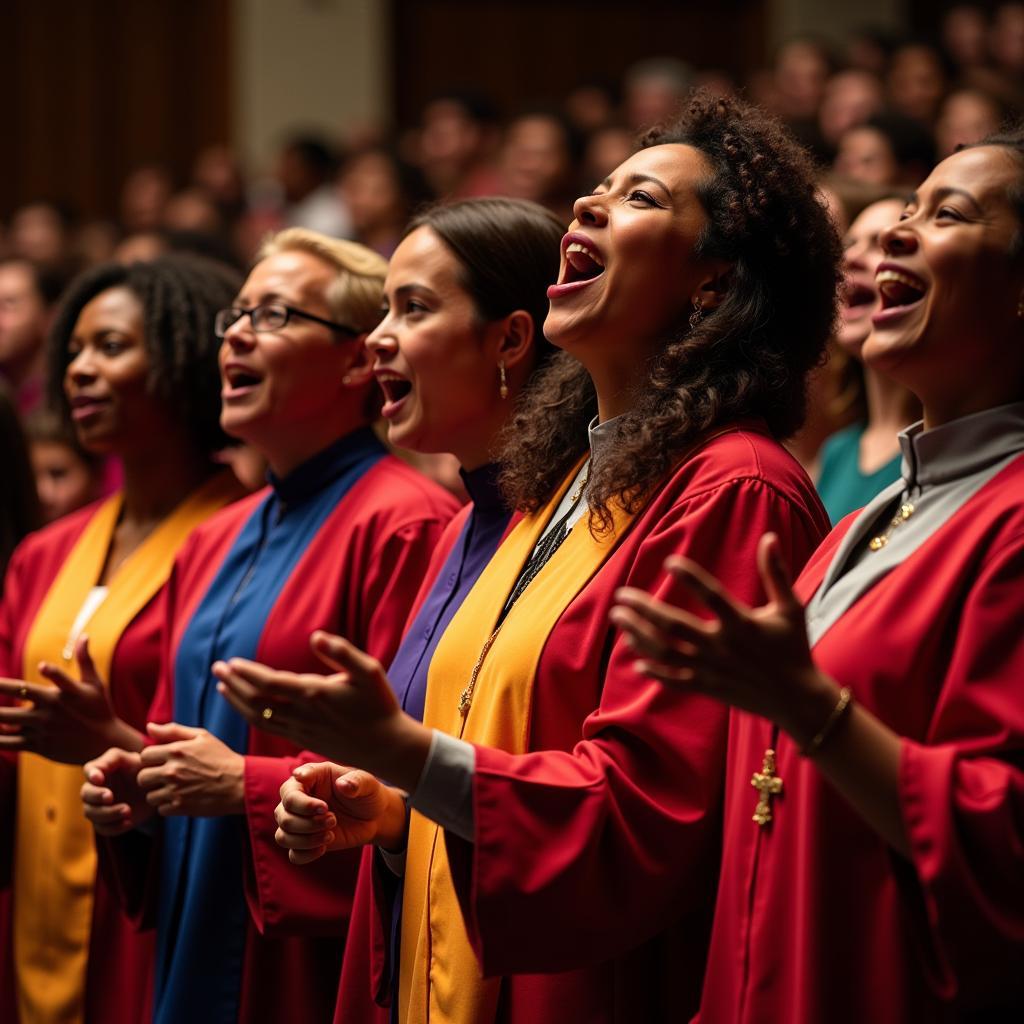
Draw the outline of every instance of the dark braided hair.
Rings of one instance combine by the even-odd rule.
[[[612,500],[631,513],[638,510],[684,452],[701,435],[713,427],[752,417],[764,419],[777,438],[791,435],[805,419],[805,375],[820,362],[835,316],[842,246],[816,185],[810,158],[778,121],[747,103],[700,92],[674,124],[648,132],[640,147],[682,143],[700,151],[713,170],[695,189],[708,220],[696,246],[696,257],[727,260],[733,265],[725,298],[696,328],[666,324],[666,338],[628,412],[619,417],[615,443],[592,465],[589,488],[592,527],[610,528]],[[530,390],[502,435],[503,486],[510,501],[521,510],[534,511],[547,500],[587,446],[586,422],[597,413],[596,395],[588,374],[574,359],[560,352]]]
[[[218,341],[213,332],[215,311],[232,305],[243,281],[236,270],[198,255],[167,254],[151,261],[128,264],[107,263],[87,271],[74,280],[61,300],[49,338],[48,400],[68,421],[69,410],[63,389],[64,374],[72,358],[68,346],[83,307],[100,293],[120,286],[128,289],[137,297],[144,311],[145,346],[149,364],[148,391],[178,412],[182,423],[200,452],[210,453],[234,443],[220,429],[220,381],[217,363]]]

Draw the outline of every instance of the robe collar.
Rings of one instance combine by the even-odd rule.
[[[901,474],[908,488],[933,486],[965,477],[980,471],[1015,452],[1024,451],[1024,401],[989,409],[957,419],[926,431],[922,422],[915,423],[898,435],[903,457]]]
[[[365,426],[346,435],[305,461],[284,477],[279,477],[270,470],[267,474],[268,482],[283,505],[292,506],[318,494],[336,480],[354,464],[370,452],[382,447],[371,429]]]
[[[471,470],[460,469],[459,473],[468,494],[475,509],[484,512],[495,512],[508,509],[498,484],[498,479],[501,469],[499,463],[489,463]]]

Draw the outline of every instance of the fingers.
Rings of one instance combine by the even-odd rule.
[[[369,680],[383,677],[383,668],[378,660],[360,650],[344,638],[318,629],[310,636],[310,644],[315,654],[329,667],[348,675],[350,682]]]
[[[289,779],[280,787],[281,802],[280,806],[284,808],[285,813],[310,819],[327,814],[329,809],[325,801],[309,794],[300,782],[295,779]]]
[[[695,562],[681,556],[671,556],[664,562],[664,567],[668,573],[686,585],[707,608],[724,623],[732,624],[740,620],[749,609],[733,599],[715,578]]]
[[[780,541],[775,533],[766,533],[761,538],[758,548],[758,567],[768,600],[776,604],[783,613],[790,613],[802,607],[792,588],[792,578],[790,570],[782,554]]]
[[[289,706],[273,703],[270,697],[256,697],[251,700],[243,698],[233,691],[228,683],[218,682],[217,691],[250,725],[272,734],[295,740],[301,746],[300,738],[289,726],[283,715]]]
[[[158,744],[165,744],[192,739],[201,734],[203,730],[178,724],[173,722],[163,724],[149,722],[146,727],[147,734]],[[153,750],[152,746],[146,749]]]
[[[624,605],[611,609],[610,618],[624,633],[627,646],[638,654],[660,661],[670,661],[674,663],[681,658],[689,658],[696,650],[695,645],[687,641],[677,639],[655,625],[642,615]]]
[[[622,587],[615,592],[615,598],[619,606],[624,606],[634,612],[656,629],[673,638],[698,644],[714,632],[716,626],[682,609],[674,607],[653,597],[644,591],[629,587]],[[613,608],[613,622],[615,617]]]
[[[232,658],[229,662],[219,661],[212,666],[213,674],[242,697],[252,702],[274,700],[287,704],[294,696],[300,696],[304,680],[300,674],[273,669],[259,663],[240,658]]]
[[[21,700],[28,700],[38,705],[54,703],[58,698],[59,692],[52,687],[15,679],[1,678],[0,683],[0,694]]]
[[[344,798],[351,799],[374,795],[381,787],[380,781],[371,773],[358,769],[352,769],[337,777],[334,782],[334,787],[338,794]]]
[[[95,687],[102,687],[103,683],[98,674],[89,649],[89,636],[83,633],[78,639],[75,646],[75,653],[82,682]]]
[[[80,795],[83,803],[89,806],[99,808],[106,808],[113,805],[114,795],[110,788],[90,780],[81,786]]]
[[[310,851],[289,850],[288,856],[291,863],[299,866],[308,864],[313,862],[326,854],[327,850],[327,845],[322,845]],[[333,842],[333,834],[331,838]]]

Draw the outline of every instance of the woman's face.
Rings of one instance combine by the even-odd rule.
[[[150,394],[147,385],[149,364],[144,335],[144,311],[139,299],[127,287],[114,287],[101,292],[82,307],[68,343],[69,362],[64,373],[64,391],[70,406],[72,419],[81,444],[90,451],[121,454],[149,442],[165,428],[169,413],[162,402]]]
[[[865,361],[905,384],[928,404],[929,396],[946,391],[981,393],[1024,375],[1024,352],[1018,308],[1024,286],[1022,259],[1010,255],[1021,226],[1007,191],[1020,180],[1020,164],[1008,150],[992,146],[966,150],[942,161],[911,198],[900,221],[881,235],[884,257],[878,267],[876,279],[882,299],[881,309],[872,316],[873,328],[862,349]]]
[[[472,298],[461,283],[461,267],[456,257],[432,229],[425,226],[414,231],[400,243],[390,262],[385,285],[386,316],[366,341],[375,359],[374,372],[385,398],[382,413],[388,424],[388,441],[398,446],[423,453],[453,452],[467,468],[485,459],[494,419],[503,413],[499,392],[500,326],[481,322]]]
[[[890,144],[884,135],[876,129],[869,126],[862,126],[847,131],[840,139],[833,170],[840,176],[852,180],[875,185],[890,185],[899,178],[899,168]]]
[[[305,436],[320,438],[323,424],[335,421],[338,407],[351,400],[342,381],[359,346],[355,341],[322,324],[293,315],[281,329],[255,332],[249,316],[243,316],[227,329],[219,353],[222,388],[221,425],[226,432],[267,452],[282,446],[292,449]],[[252,270],[234,305],[247,309],[269,303],[291,306],[327,320],[337,320],[325,297],[337,273],[332,266],[311,253],[290,250],[262,259]]]
[[[879,295],[875,280],[875,272],[883,257],[880,239],[881,232],[898,221],[904,207],[903,201],[896,199],[887,199],[870,205],[856,218],[846,234],[843,264],[845,280],[837,340],[849,354],[859,359],[861,347],[871,330],[871,316],[879,307]]]
[[[74,449],[58,441],[33,441],[30,447],[30,454],[37,490],[45,521],[50,522],[86,505],[97,496],[98,485],[97,474],[80,456]]]
[[[619,349],[629,345],[635,358],[644,359],[688,318],[708,272],[708,264],[695,258],[694,247],[708,219],[696,193],[697,184],[712,174],[704,155],[688,145],[666,144],[640,151],[624,162],[591,194],[576,201],[575,218],[563,240],[558,282],[549,289],[550,310],[543,329],[550,340],[588,364],[588,354],[609,346]]]

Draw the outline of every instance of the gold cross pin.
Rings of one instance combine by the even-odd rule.
[[[783,779],[775,774],[775,750],[767,749],[764,755],[761,771],[754,773],[751,779],[751,784],[759,793],[759,799],[752,818],[759,826],[764,826],[773,819],[770,802],[770,798],[781,793],[783,786]]]

